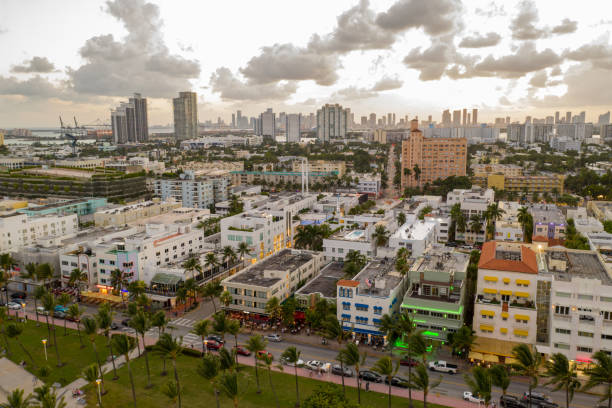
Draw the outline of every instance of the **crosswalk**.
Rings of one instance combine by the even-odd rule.
[[[159,332],[157,328],[150,328],[145,334],[145,336],[154,337],[158,336],[158,332]],[[134,329],[130,327],[122,327],[121,329],[124,333],[132,335],[135,335],[136,333]]]
[[[183,336],[183,340],[182,342],[183,346],[187,347],[192,346],[197,346],[201,345],[202,341],[200,337],[192,333],[188,333]]]
[[[171,320],[169,324],[171,326],[181,326],[186,327],[193,328],[196,322],[195,320],[184,318],[176,318],[178,319]]]

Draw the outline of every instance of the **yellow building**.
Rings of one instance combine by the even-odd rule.
[[[515,192],[542,193],[546,192],[551,194],[556,188],[556,193],[563,194],[564,190],[564,183],[565,175],[535,176],[510,176],[508,177],[502,174],[489,174],[487,177],[487,187],[499,190],[511,191]],[[475,184],[480,184],[476,177],[474,180]]]
[[[310,172],[334,172],[334,171],[338,173],[338,177],[342,177],[346,172],[346,165],[344,161],[336,161],[318,160],[313,161],[309,161],[308,164]],[[301,161],[295,160],[292,164],[293,172],[301,172]]]
[[[479,163],[477,164],[472,164],[471,167],[475,178],[476,177],[486,177],[491,174],[502,174],[506,176],[523,176],[523,169],[521,166],[510,164],[483,164]]]
[[[0,146],[3,146],[4,144],[4,135],[1,131],[0,133]]]

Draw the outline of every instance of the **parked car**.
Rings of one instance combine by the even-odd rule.
[[[54,313],[54,317],[60,319],[65,319],[67,315],[66,312],[62,311],[59,311]]]
[[[452,374],[456,374],[458,370],[458,366],[454,364],[446,363],[448,362],[444,361],[439,360],[441,361],[437,361],[431,362],[429,364],[429,369],[432,371],[442,372]]]
[[[272,342],[281,342],[282,340],[281,336],[277,334],[269,334],[265,336],[265,339]]]
[[[527,408],[526,404],[520,401],[520,399],[515,396],[511,395],[502,395],[499,400],[499,406],[502,408]],[[607,404],[606,407],[607,408]]]
[[[15,302],[9,302],[8,305],[8,309],[11,310],[20,310],[22,307],[21,303]]]
[[[246,347],[239,345],[236,348],[236,346],[232,348],[235,350],[238,355],[249,356],[251,355],[251,353]]]
[[[404,388],[408,388],[408,379],[405,378],[400,376],[393,376],[391,380],[391,385]],[[387,385],[389,383],[387,378],[386,376],[384,380]]]
[[[463,399],[467,401],[480,404],[484,404],[484,402],[485,402],[483,398],[478,397],[478,395],[474,395],[471,391],[464,391],[463,394]]]
[[[558,404],[554,403],[549,397],[542,393],[536,392],[531,392],[531,399],[532,405],[544,408],[551,408],[558,407]],[[529,392],[524,392],[522,399],[526,404],[529,404]]]
[[[400,361],[400,365],[405,366],[417,367],[420,363],[412,358],[406,357],[407,358],[402,358]]]
[[[221,344],[224,344],[225,342],[222,338],[221,336],[212,334],[206,337],[206,340],[213,340]]]
[[[119,328],[118,324],[114,322],[113,321],[110,325],[110,329],[113,330],[118,330]]]
[[[294,367],[294,366],[301,367],[305,365],[305,362],[299,358],[297,362],[293,363],[294,362],[290,362],[285,358],[281,357],[280,360],[280,362],[281,364],[289,366]]]
[[[332,374],[348,377],[352,377],[355,375],[354,374],[353,370],[349,367],[345,367],[343,368],[342,366],[338,364],[333,364],[331,370]]]
[[[272,353],[269,352],[264,350],[261,350],[257,352],[257,357],[260,358],[261,358],[266,355],[271,356],[272,356]]]
[[[310,360],[305,363],[305,367],[311,370],[316,371],[317,371],[323,367],[324,363],[318,360]]]
[[[10,297],[12,298],[10,299],[25,299],[27,298],[27,294],[26,293],[21,291],[16,291],[18,292],[13,292]]]
[[[218,350],[224,345],[214,340],[207,340],[205,344],[206,344],[206,348],[209,350]]]
[[[48,313],[43,306],[37,306],[36,310],[38,314],[43,315],[48,315]]]
[[[359,376],[360,379],[367,381],[381,383],[383,382],[383,377],[377,373],[369,370],[363,370],[365,371],[360,371]]]
[[[55,313],[60,312],[66,312],[67,310],[67,308],[62,305],[57,305],[54,307],[54,311]]]
[[[122,326],[129,327],[130,325],[130,323],[131,319],[129,318],[127,318],[121,321]]]

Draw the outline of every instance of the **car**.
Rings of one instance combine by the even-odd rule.
[[[131,318],[127,318],[121,321],[122,326],[127,327],[131,326],[130,325]]]
[[[64,311],[59,311],[54,313],[54,317],[57,318],[61,319],[65,319],[67,315]]]
[[[359,378],[366,381],[381,383],[383,382],[383,377],[377,373],[369,370],[359,371]]]
[[[407,358],[402,358],[400,361],[400,365],[405,366],[417,367],[420,363],[412,358],[406,357]]]
[[[206,340],[206,342],[205,342],[207,350],[219,350],[222,346],[223,348],[223,344],[218,342],[214,340]]]
[[[297,362],[293,363],[294,362],[289,362],[286,358],[282,357],[281,356],[280,361],[281,364],[293,367],[298,366],[296,367],[301,367],[305,365],[305,363],[302,359],[298,359]]]
[[[222,338],[222,337],[217,335],[211,334],[206,337],[206,340],[213,340],[219,343],[224,344],[225,342]]]
[[[550,408],[558,406],[556,403],[543,393],[535,392],[531,392],[531,401],[532,405],[540,406]],[[529,392],[524,392],[523,394],[522,401],[528,404],[530,399],[529,396]]]
[[[405,378],[400,376],[393,376],[391,380],[391,385],[404,388],[408,388],[408,379]],[[387,377],[385,377],[385,383],[388,384],[389,382]]]
[[[344,367],[344,369],[341,365],[337,364],[333,364],[331,368],[331,373],[337,375],[348,377],[352,377],[355,375],[354,374],[353,370],[349,367]]]
[[[478,395],[474,395],[471,391],[464,391],[463,394],[463,399],[466,401],[480,404],[484,404],[485,400],[482,398],[478,397]]]
[[[430,362],[429,365],[429,369],[432,371],[442,372],[450,374],[456,374],[458,370],[458,366],[454,364],[446,363],[448,362],[440,360],[438,361]]]
[[[323,367],[324,363],[318,360],[310,360],[305,363],[305,367],[311,370],[316,371]]]
[[[502,408],[527,408],[527,405],[520,401],[516,396],[510,395],[501,395],[499,401],[499,406]],[[606,407],[607,408],[607,404]]]
[[[61,311],[62,312],[66,312],[67,310],[67,308],[62,305],[56,305],[54,308],[54,312],[56,312],[56,313]]]
[[[8,309],[11,310],[20,310],[22,307],[21,303],[15,302],[9,302],[8,305]]]
[[[269,334],[265,336],[265,339],[272,342],[281,342],[282,340],[281,336],[277,334]]]
[[[119,328],[120,327],[116,324],[118,323],[112,322],[110,325],[110,329],[114,330],[118,330]]]
[[[250,356],[251,354],[251,352],[245,347],[241,345],[236,346],[233,347],[233,350],[235,350],[236,354],[246,356]]]
[[[449,247],[456,247],[459,245],[455,242],[447,242],[445,245]]]
[[[11,299],[26,299],[27,295],[25,292],[19,291],[11,294]]]
[[[37,306],[36,311],[38,314],[43,315],[48,315],[48,313],[45,309],[45,308],[41,306]]]
[[[257,356],[258,358],[262,358],[262,357],[267,355],[267,356],[271,357],[273,356],[272,353],[269,352],[264,350],[261,350],[257,352]]]

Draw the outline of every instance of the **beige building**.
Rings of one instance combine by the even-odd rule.
[[[555,174],[551,175],[531,176],[507,176],[503,174],[489,174],[486,178],[480,177],[474,177],[473,182],[478,185],[489,188],[494,188],[499,191],[503,190],[520,193],[524,192],[531,193],[550,193],[563,194],[564,190],[564,185],[565,175]]]
[[[173,200],[163,201],[156,199],[152,201],[147,201],[99,211],[94,214],[95,227],[116,226],[122,226],[136,222],[139,220],[169,213],[175,209],[181,207],[181,202]]]
[[[179,166],[185,170],[190,170],[199,171],[197,170],[214,171],[220,170],[229,171],[240,171],[244,170],[244,162],[242,161],[229,162],[223,161],[202,162],[198,161],[191,161]]]
[[[198,137],[198,123],[197,100],[197,94],[194,92],[180,92],[179,97],[173,99],[174,131],[175,138],[178,140],[194,139]]]
[[[373,137],[374,141],[382,144],[386,144],[387,142],[387,131],[383,129],[375,129],[374,132]]]
[[[346,172],[346,165],[344,161],[336,161],[316,160],[314,161],[309,161],[308,164],[310,172],[334,172],[334,171],[338,173],[338,177],[342,177]],[[295,172],[302,172],[302,161],[297,160],[292,162],[292,170]]]
[[[55,160],[55,167],[65,167],[83,169],[94,169],[98,167],[104,167],[105,165],[106,159],[98,158],[82,158],[76,159]]]
[[[510,164],[485,164],[477,163],[470,166],[473,171],[474,177],[486,177],[490,174],[502,174],[508,177],[513,176],[523,176],[523,169],[521,166]]]

